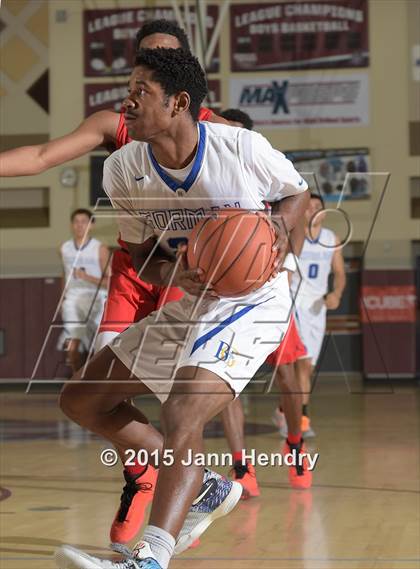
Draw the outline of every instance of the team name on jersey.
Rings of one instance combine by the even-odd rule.
[[[239,201],[232,204],[227,203],[222,206],[212,206],[208,209],[203,208],[193,209],[182,208],[167,210],[144,210],[138,211],[138,215],[143,218],[148,222],[152,224],[154,228],[160,231],[171,230],[171,231],[188,230],[192,230],[199,220],[205,217],[210,211],[214,211],[226,208],[240,208],[241,206]]]

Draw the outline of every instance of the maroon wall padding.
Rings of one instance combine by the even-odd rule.
[[[20,279],[0,279],[0,329],[5,330],[5,354],[0,357],[0,379],[17,378],[22,379],[31,377],[36,363],[49,330],[61,295],[61,278],[22,278]],[[60,330],[56,330],[51,334],[43,352],[37,370],[36,377],[40,379],[51,379],[57,377],[57,371],[63,358],[62,353],[57,351],[56,346]]]
[[[25,356],[24,341],[25,309],[22,301],[24,293],[24,279],[0,279],[0,329],[3,336],[4,348],[4,352],[2,356],[0,353],[0,378],[24,378],[24,360]]]
[[[416,377],[416,307],[415,274],[412,270],[388,270],[374,271],[370,270],[362,272],[361,307],[361,315],[363,339],[363,371],[365,376],[387,376]]]
[[[57,339],[60,331],[53,331],[49,336],[42,355],[41,351],[50,328],[61,294],[61,280],[57,278],[35,278],[25,279],[24,288],[24,302],[26,318],[24,343],[26,348],[25,355],[25,377],[31,377],[38,358],[41,354],[35,377],[48,379],[56,377],[56,371],[63,356],[56,348]]]

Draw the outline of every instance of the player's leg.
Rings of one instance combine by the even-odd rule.
[[[302,394],[302,431],[307,432],[309,425],[309,415],[308,410],[311,388],[311,379],[313,371],[312,358],[310,357],[306,357],[296,360],[295,369]]]
[[[80,368],[82,364],[81,341],[79,338],[68,337],[65,341],[64,345],[64,349],[66,354],[66,358],[65,362],[71,369],[73,374]]]
[[[313,388],[312,381],[314,374],[315,367],[317,363],[321,350],[325,333],[326,325],[326,309],[325,306],[315,316],[306,314],[306,322],[305,326],[309,328],[307,332],[307,353],[310,358],[302,358],[297,361],[297,368],[301,383],[303,393],[302,430],[304,438],[308,438],[316,435],[311,425],[311,421],[309,411],[309,406],[310,396]]]
[[[287,363],[283,364],[279,364],[276,369],[276,382],[279,388],[281,405],[287,424],[287,435],[293,438],[289,440],[301,439],[301,433],[302,403],[303,399],[299,384],[294,372],[294,367],[293,363]]]
[[[297,376],[303,398],[302,405],[302,419],[301,428],[304,438],[314,437],[315,434],[311,427],[308,409],[310,396],[312,388],[311,382],[314,368],[313,366],[316,361],[316,352],[319,353],[320,345],[318,329],[321,321],[319,315],[314,316],[309,307],[300,307],[296,312],[296,323],[298,327],[299,335],[306,349],[306,354],[298,358],[295,365],[295,372]]]
[[[82,355],[82,339],[85,333],[85,327],[84,322],[88,311],[86,311],[85,302],[82,296],[72,293],[68,293],[63,301],[61,308],[62,320],[64,325],[64,329],[59,342],[59,349],[64,349],[66,356],[66,363],[71,369],[73,374],[80,368],[83,362]]]
[[[162,436],[149,422],[140,410],[125,401],[132,397],[151,392],[148,388],[134,377],[131,373],[115,355],[110,348],[106,347],[97,354],[63,387],[60,397],[60,407],[66,415],[79,425],[110,440],[118,448],[126,450],[132,448],[137,452],[141,448],[145,448],[150,456],[156,449],[160,450],[162,445]],[[145,446],[140,446],[143,441]]]
[[[107,299],[95,344],[95,353],[110,343],[131,324],[144,318],[155,309],[156,301],[152,293],[152,286],[139,280],[132,266],[129,254],[122,250],[116,250],[113,256],[112,269]],[[126,544],[137,535],[144,520],[146,510],[153,497],[158,472],[152,464],[140,464],[136,456],[127,463],[127,457],[123,448],[116,448],[124,467],[123,474],[126,483],[121,494],[120,504],[111,526],[110,537],[112,548],[117,544]]]
[[[231,510],[240,498],[242,491],[242,486],[220,478],[216,483],[213,475],[203,484],[204,467],[199,464],[194,464],[194,460],[204,453],[203,433],[206,423],[218,414],[235,396],[231,387],[217,375],[206,369],[193,367],[184,367],[179,369],[171,393],[162,407],[162,426],[164,434],[163,458],[166,452],[174,458],[166,464],[164,458],[161,463],[158,481],[150,518],[150,525],[161,529],[175,538],[179,535],[177,549],[182,550],[199,536],[213,520]],[[183,522],[198,492],[202,499],[194,502],[189,518],[190,528],[183,526]],[[150,539],[149,532],[153,535],[153,531],[146,527],[145,540]]]
[[[294,372],[294,363],[286,363],[278,366],[276,370],[276,378],[281,395],[281,402],[287,422],[288,431],[283,450],[283,454],[292,454],[294,457],[294,464],[289,467],[288,474],[290,485],[294,488],[300,489],[312,487],[312,474],[308,468],[308,463],[305,457],[301,456],[305,454],[306,450],[302,436],[301,426],[302,414],[302,396],[297,378]]]
[[[118,359],[110,348],[106,347],[87,364],[82,380],[81,372],[63,388],[60,402],[62,410],[77,423],[106,438],[119,448],[146,449],[150,456],[155,450],[162,451],[162,437],[147,421],[144,415],[125,400],[129,397],[149,392],[148,388],[133,376],[129,369]],[[177,491],[178,498],[175,515],[172,509],[172,496],[163,502],[170,501],[164,508],[161,501],[155,523],[161,524],[157,528],[148,526],[145,533],[154,558],[162,555],[168,562],[175,545],[175,539],[183,525],[185,515],[196,496],[196,502],[189,513],[180,537],[179,551],[183,551],[215,519],[228,513],[240,498],[242,487],[238,484],[227,480],[207,470],[203,480],[203,468],[180,465],[188,474],[185,484],[186,491]],[[190,447],[194,453],[202,448],[202,433],[205,422],[219,412],[233,397],[232,390],[219,378],[208,372],[195,379],[195,369],[184,369],[181,378],[183,382],[179,392],[175,389],[163,414],[163,423],[167,438],[165,445],[178,463]],[[71,562],[73,567],[93,567],[83,554],[79,556],[72,550],[58,555],[76,555],[77,559]],[[167,479],[171,489],[177,474],[171,474],[172,465],[168,465]],[[167,539],[162,547],[162,536],[171,536],[169,556],[165,552]],[[210,398],[208,392],[210,385],[212,393]],[[184,393],[187,398],[183,404]],[[163,561],[162,567],[168,563]]]
[[[255,468],[250,462],[243,459],[243,452],[245,449],[245,436],[244,432],[245,422],[243,407],[239,397],[226,406],[221,415],[224,431],[226,437],[233,457],[233,478],[240,483],[243,487],[242,499],[259,496],[260,492],[256,477]]]
[[[71,547],[65,546],[59,549],[56,555],[57,564],[61,567],[76,569],[132,569],[137,568],[166,569],[174,552],[182,552],[216,519],[229,513],[239,501],[243,489],[240,484],[228,480],[190,461],[204,451],[203,434],[205,424],[221,411],[234,397],[231,387],[215,374],[205,369],[185,367],[178,370],[177,379],[183,383],[175,381],[171,392],[162,409],[162,424],[165,436],[161,456],[161,465],[149,523],[145,528],[142,539],[135,547],[130,557],[125,561],[114,563],[97,559]],[[108,412],[104,414],[104,393],[94,397],[94,404],[86,402],[85,391],[78,392],[84,397],[82,416],[78,415],[79,423],[89,423],[89,427],[123,446],[131,445],[135,449],[140,430],[131,425],[127,407],[123,411],[124,401],[111,411],[113,405],[118,399],[114,390],[110,389],[114,396],[105,400]],[[104,373],[110,363],[109,350],[104,348],[88,374]],[[117,363],[112,370],[111,377],[120,377],[125,395],[134,391],[124,381],[127,373],[121,363]],[[103,418],[118,415],[110,427],[106,427]],[[93,414],[97,416],[92,421],[86,418]],[[63,404],[64,411],[69,412],[69,407]]]
[[[286,335],[276,350],[267,358],[266,363],[272,367],[275,374],[275,378],[280,392],[279,404],[274,411],[272,419],[273,422],[279,430],[280,434],[283,438],[287,438],[289,422],[293,431],[296,435],[300,434],[301,407],[298,411],[296,405],[298,399],[301,405],[300,389],[289,365],[296,360],[296,354],[300,349],[305,354],[305,349],[299,338],[293,316],[292,316]],[[283,407],[283,393],[285,396],[285,403],[286,411]]]
[[[148,567],[150,558],[158,559],[159,563],[149,567],[166,567],[172,551],[181,552],[204,531],[213,520],[231,511],[241,496],[242,486],[206,471],[198,496],[194,501],[194,495],[200,484],[201,464],[182,464],[182,458],[188,459],[203,448],[203,431],[205,423],[222,410],[233,398],[233,393],[240,394],[268,355],[270,345],[284,334],[288,325],[287,320],[291,305],[286,275],[280,273],[272,285],[241,299],[240,304],[222,298],[210,305],[199,306],[188,297],[173,303],[163,309],[158,320],[157,311],[141,322],[131,327],[120,336],[118,345],[111,346],[117,357],[159,397],[169,397],[164,407],[162,425],[166,436],[150,525],[145,530],[144,541],[132,552],[139,567]],[[90,567],[117,567],[107,562],[85,562],[87,556],[82,554],[76,567]],[[121,433],[130,426],[125,424],[116,431],[103,433],[122,446]],[[175,549],[175,536],[181,527],[183,515],[189,511],[178,537],[178,543]],[[189,323],[193,316],[199,322],[192,327]],[[279,322],[273,322],[273,312],[279,314]],[[107,429],[115,429],[116,425],[107,423]],[[118,569],[127,566],[128,561],[119,564]],[[175,385],[172,378],[177,368]],[[172,470],[176,463],[176,473]],[[188,471],[188,479],[183,478]],[[126,439],[125,444],[133,442]]]
[[[286,334],[278,349],[267,358],[266,362],[274,367],[275,377],[280,393],[279,407],[274,411],[273,422],[279,427],[280,433],[286,439],[283,451],[286,455],[292,453],[295,457],[294,465],[289,466],[289,482],[293,488],[305,488],[310,487],[312,480],[311,474],[308,470],[306,460],[299,460],[299,455],[305,451],[301,431],[302,407],[302,395],[300,386],[294,371],[294,364],[296,358],[306,354],[306,350],[298,334],[297,328],[293,316]]]

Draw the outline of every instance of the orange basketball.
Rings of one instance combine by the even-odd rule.
[[[210,214],[198,222],[191,232],[188,243],[187,256],[188,265],[190,269],[199,268],[203,270],[203,282],[211,283],[216,293],[222,296],[241,296],[259,288],[267,281],[271,274],[276,254],[272,247],[276,239],[274,228],[263,212],[255,213],[240,209],[224,209]]]

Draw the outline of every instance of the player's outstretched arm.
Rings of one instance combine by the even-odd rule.
[[[336,236],[336,243],[337,247],[333,254],[331,267],[333,274],[333,289],[325,298],[325,304],[329,310],[334,310],[339,307],[342,295],[346,285],[346,280],[344,260],[341,247],[339,248],[340,243]]]
[[[53,167],[79,157],[93,150],[97,147],[114,141],[118,126],[119,115],[112,111],[98,111],[83,121],[77,129],[62,137],[50,141],[44,144],[20,147],[0,154],[0,176],[22,176],[39,174]]]

